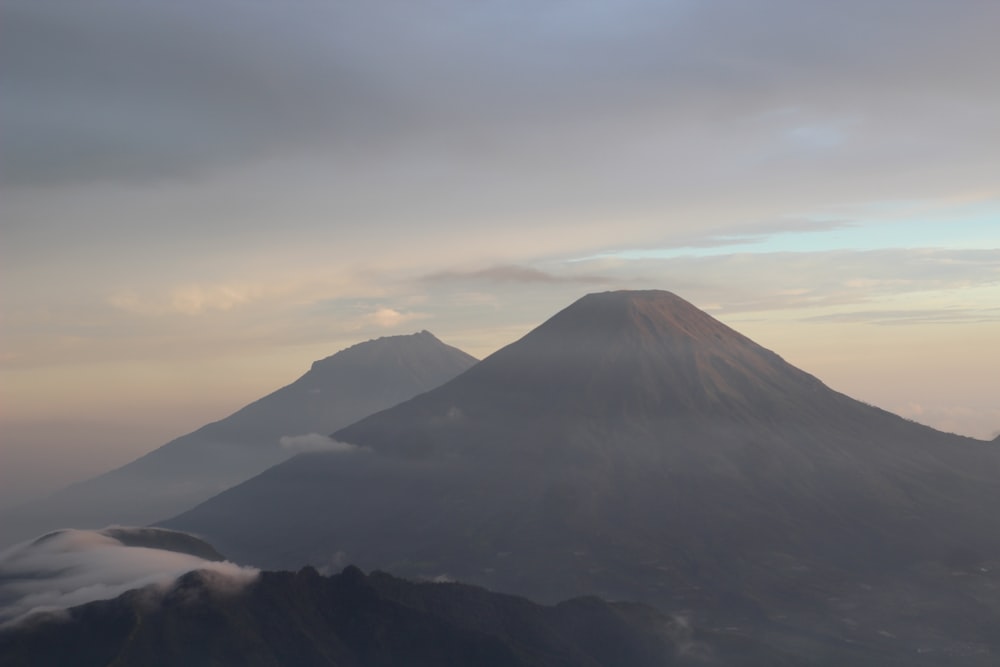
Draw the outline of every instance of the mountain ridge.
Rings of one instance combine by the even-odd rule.
[[[842,395],[674,295],[663,292],[620,292],[585,296],[519,339],[442,386],[334,432],[333,438],[358,446],[350,451],[296,457],[162,525],[201,534],[236,559],[269,568],[349,562],[414,578],[444,576],[548,602],[579,594],[643,601],[671,611],[695,609],[698,623],[749,628],[820,650],[819,644],[844,638],[890,648],[870,627],[913,640],[933,636],[934,651],[962,642],[1000,647],[969,622],[977,613],[1000,624],[1000,595],[993,562],[1000,562],[1000,521],[990,509],[1000,502],[1000,452],[990,443],[939,432]],[[945,594],[954,562],[978,573],[963,595]],[[904,622],[894,615],[898,598],[915,599],[913,617]],[[841,618],[859,616],[856,626],[844,626]]]
[[[298,666],[355,667],[383,665],[425,666],[462,664],[504,667],[613,667],[625,662],[634,667],[657,667],[687,663],[677,658],[684,643],[691,644],[690,632],[664,615],[637,605],[612,604],[593,599],[568,601],[554,607],[541,607],[528,601],[457,584],[412,583],[377,571],[368,575],[350,565],[339,574],[323,577],[310,567],[296,572],[265,572],[238,591],[199,570],[184,575],[166,592],[136,589],[114,599],[68,609],[58,620],[39,615],[14,628],[0,629],[0,667],[17,667],[41,664],[108,665],[131,666],[197,664],[254,666],[293,664]]]
[[[99,527],[109,524],[144,524],[175,514],[294,455],[294,450],[282,447],[279,441],[284,436],[325,433],[432,388],[465,370],[476,361],[473,357],[440,341],[428,331],[413,334],[381,337],[360,343],[313,363],[310,370],[296,380],[220,419],[179,437],[121,467],[70,486],[43,499],[6,510],[0,516],[3,539],[9,543],[28,538],[46,530],[64,527]]]
[[[913,422],[904,423],[895,415],[830,389],[820,379],[789,364],[779,355],[763,347],[668,291],[649,290],[589,293],[514,343],[501,349],[431,393],[389,408],[397,413],[414,410],[414,418],[428,418],[444,423],[467,417],[487,416],[490,402],[523,415],[560,412],[585,418],[674,420],[682,422],[718,419],[728,424],[807,424],[819,414],[832,409],[866,419],[866,424],[853,426],[856,431],[874,424],[915,432],[938,433],[929,427]],[[381,411],[364,418],[332,434],[334,438],[352,443],[358,431],[386,424]],[[407,433],[401,431],[379,436],[383,450],[404,451]],[[490,395],[486,405],[469,406],[464,398],[479,393]],[[595,359],[595,348],[604,356]],[[850,429],[850,418],[842,426]]]

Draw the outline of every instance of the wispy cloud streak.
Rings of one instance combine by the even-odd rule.
[[[463,271],[441,271],[424,275],[420,280],[430,283],[461,282],[478,281],[494,283],[545,284],[587,284],[598,285],[613,282],[612,278],[599,275],[575,275],[571,274],[559,275],[528,266],[512,265],[500,265],[477,270]]]

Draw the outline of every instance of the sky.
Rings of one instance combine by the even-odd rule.
[[[986,439],[1000,432],[1000,111],[1000,4],[993,0],[484,0],[371,1],[301,0],[0,0],[0,404],[0,506],[118,465],[296,379],[312,361],[369,338],[424,329],[480,358],[511,342],[584,293],[611,289],[654,288],[671,290],[844,393],[938,428]]]

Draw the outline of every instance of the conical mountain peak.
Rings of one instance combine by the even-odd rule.
[[[569,326],[579,328],[632,330],[636,332],[655,335],[686,336],[690,338],[699,338],[724,332],[731,335],[741,336],[685,300],[670,292],[661,290],[623,290],[587,294],[550,319],[546,326],[556,327]]]
[[[490,400],[517,404],[522,408],[596,415],[722,417],[738,421],[782,418],[808,410],[809,395],[819,390],[831,393],[817,379],[789,365],[779,357],[669,291],[610,291],[586,295],[560,312],[521,339],[494,354],[455,381],[490,389]],[[471,397],[475,395],[467,385],[458,393]]]
[[[641,339],[650,343],[673,344],[683,341],[700,342],[704,344],[737,346],[749,344],[759,348],[747,338],[680,297],[668,291],[656,290],[631,291],[624,290],[588,294],[558,313],[527,336],[559,335],[574,339],[584,332],[591,336],[593,345],[626,338]]]

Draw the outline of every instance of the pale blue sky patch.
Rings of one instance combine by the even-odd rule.
[[[1000,248],[1000,202],[990,200],[948,205],[930,206],[916,202],[886,202],[868,206],[872,217],[848,220],[820,216],[812,220],[790,220],[734,228],[734,232],[707,234],[688,238],[667,246],[614,250],[571,260],[615,259],[628,260],[718,256],[736,253],[821,252],[836,250],[871,250],[897,248],[960,248],[981,249]]]
[[[837,148],[848,140],[848,133],[842,128],[830,125],[813,124],[795,127],[785,132],[785,139],[794,146],[806,149],[827,150]]]

